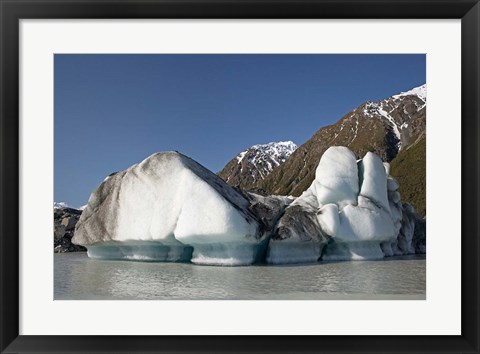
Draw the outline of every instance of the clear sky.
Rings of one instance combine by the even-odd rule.
[[[56,54],[54,62],[54,163],[55,201],[63,201],[73,206],[86,204],[90,194],[103,180],[106,175],[124,169],[158,151],[176,150],[191,157],[216,173],[230,160],[243,150],[255,144],[291,140],[300,146],[320,128],[335,122],[351,110],[368,100],[375,101],[426,83],[426,55],[84,55]]]

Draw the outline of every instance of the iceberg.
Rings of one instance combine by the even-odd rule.
[[[330,207],[333,211],[338,210],[337,214],[333,213],[328,219],[323,217],[323,213],[318,216],[322,219],[322,224],[327,224],[331,240],[322,256],[322,260],[351,260],[382,259],[384,255],[380,244],[386,242],[393,242],[396,237],[395,225],[392,219],[387,190],[387,174],[384,164],[378,156],[368,151],[362,160],[356,161],[353,153],[348,149],[341,147],[332,147],[324,153],[330,155],[331,160],[344,159],[349,163],[342,167],[358,173],[349,177],[350,183],[358,185],[358,193],[347,205],[337,202]],[[341,178],[344,173],[333,165],[323,174],[328,173],[330,179]],[[325,183],[321,175],[316,178],[316,183],[321,184]]]
[[[267,263],[294,263],[319,261],[379,259],[385,257],[380,244],[394,242],[398,233],[391,213],[387,185],[387,168],[376,154],[368,152],[363,159],[358,161],[352,151],[345,147],[331,147],[324,153],[316,170],[315,179],[307,190],[285,209],[285,213],[280,219],[267,251]]]
[[[291,196],[277,196],[279,195],[263,196],[255,193],[247,192],[247,197],[250,203],[249,209],[257,218],[261,222],[263,226],[266,231],[272,231],[277,223],[278,219],[283,213],[286,207],[292,203],[296,198]]]
[[[387,256],[421,253],[426,252],[425,223],[409,203],[402,203],[398,183],[389,173],[390,166],[370,151],[360,161],[348,147],[330,147],[323,155],[316,170],[315,178],[309,188],[298,198],[287,196],[266,196],[245,192],[230,186],[219,177],[190,158],[177,152],[157,153],[123,171],[110,174],[92,194],[76,226],[72,242],[86,247],[90,258],[145,261],[188,262],[207,265],[247,265],[264,262],[272,264],[305,263],[321,261],[358,260],[380,259]]]
[[[155,261],[190,261],[200,264],[236,265],[252,264],[261,258],[266,244],[267,238],[255,216],[249,209],[250,203],[244,196],[228,185],[216,175],[193,160],[177,152],[166,152],[155,154],[123,171],[111,175],[93,192],[77,225],[73,242],[87,247],[89,257],[104,259],[121,259]]]
[[[387,183],[388,197],[392,219],[394,223],[397,236],[393,242],[386,242],[381,244],[382,250],[386,256],[406,255],[420,253],[425,253],[425,222],[418,214],[413,206],[408,203],[402,203],[400,194],[398,191],[399,185],[397,180],[388,175]]]
[[[328,241],[321,229],[316,216],[316,210],[309,205],[297,203],[298,199],[285,209],[285,213],[280,219],[268,245],[266,257],[267,262],[273,264],[300,263],[305,263],[316,262],[320,258],[323,248]]]
[[[398,248],[401,254],[415,254],[415,248],[413,243],[413,239],[416,221],[416,213],[414,207],[407,203],[404,203],[401,207],[401,227],[398,234],[397,243]]]
[[[415,222],[415,226],[413,238],[412,243],[414,247],[416,255],[417,254],[425,254],[426,252],[426,222],[425,218],[421,218],[417,215]]]
[[[354,153],[346,147],[330,147],[323,155],[316,169],[315,178],[307,194],[312,194],[317,201],[318,205],[335,204],[341,209],[347,205],[356,204],[359,191],[358,169]]]

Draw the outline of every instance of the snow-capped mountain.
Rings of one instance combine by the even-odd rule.
[[[425,102],[426,102],[427,94],[427,85],[425,84],[418,87],[416,87],[408,91],[392,96],[393,99],[398,99],[402,97],[409,96],[416,96]]]
[[[292,153],[288,159],[255,186],[271,194],[290,195],[298,196],[309,187],[314,178],[316,168],[324,152],[331,146],[347,146],[361,159],[369,150],[380,156],[383,161],[392,161],[393,170],[398,161],[393,161],[400,152],[402,157],[412,145],[425,146],[426,108],[426,84],[376,102],[368,101],[348,113],[335,123],[320,129],[307,141]],[[417,177],[424,181],[425,163],[425,154],[424,149],[413,154],[423,168]],[[417,210],[422,210],[421,205],[415,205]],[[421,189],[417,188],[416,193],[422,194]],[[400,180],[402,186],[409,185]],[[402,190],[402,196],[409,191]],[[404,166],[413,164],[408,163]]]
[[[391,127],[391,131],[394,135],[393,140],[396,140],[396,147],[400,150],[405,146],[410,144],[411,137],[416,135],[421,131],[425,131],[425,120],[417,119],[421,113],[425,117],[426,97],[426,84],[396,95],[379,102],[367,102],[363,108],[363,114],[369,118],[377,118],[386,122]]]
[[[79,210],[83,211],[87,205],[84,205],[80,207],[73,207],[68,204],[65,202],[55,202],[53,203],[54,209],[67,209],[65,208]]]
[[[53,203],[54,209],[72,208],[67,204],[68,203],[63,202],[55,202]]]
[[[226,181],[230,185],[239,187],[243,189],[250,189],[255,186],[258,182],[264,179],[277,167],[286,161],[287,158],[296,150],[297,146],[291,141],[283,141],[279,142],[271,142],[267,144],[257,144],[241,152],[227,164],[219,174],[220,177]]]

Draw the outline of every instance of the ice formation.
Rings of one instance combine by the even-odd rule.
[[[269,196],[265,196],[259,195],[255,193],[248,193],[247,196],[250,202],[249,208],[261,223],[263,227],[267,232],[273,230],[279,218],[283,213],[285,208],[292,203],[295,199],[295,197],[289,196],[279,196],[275,195]]]
[[[73,242],[87,247],[89,256],[93,258],[149,260],[156,261],[181,261],[190,260],[195,263],[227,265],[251,264],[258,260],[266,241],[265,235],[260,228],[256,218],[248,208],[250,204],[246,198],[229,186],[217,176],[191,159],[177,152],[166,152],[152,155],[140,163],[107,178],[92,194],[77,226]]]
[[[266,256],[266,262],[274,264],[297,263],[304,263],[315,262],[320,258],[323,248],[328,241],[319,224],[316,216],[315,207],[307,204],[302,204],[295,201],[286,208],[284,214],[280,219],[277,225],[275,232],[272,236],[269,243]]]
[[[418,253],[425,253],[425,220],[421,219],[410,204],[402,203],[398,183],[389,173],[389,163],[383,163],[377,155],[369,152],[360,161],[347,147],[331,147],[323,154],[311,186],[298,198],[282,196],[263,196],[252,193],[244,194],[228,185],[216,175],[191,159],[177,152],[158,153],[123,171],[111,175],[93,192],[76,228],[72,242],[86,247],[91,258],[154,261],[190,261],[198,264],[221,265],[246,265],[264,261],[275,264],[314,262],[318,261],[379,259],[388,256]]]
[[[411,206],[401,204],[397,181],[388,175],[389,165],[383,163],[377,155],[368,152],[362,160],[357,161],[355,155],[347,147],[331,147],[323,155],[316,171],[315,179],[312,184],[303,194],[287,207],[277,225],[268,247],[266,260],[270,263],[300,263],[320,260],[353,260],[380,259],[386,256],[413,253],[412,239],[415,226],[415,212]]]

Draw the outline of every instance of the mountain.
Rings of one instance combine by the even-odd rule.
[[[261,144],[255,145],[243,151],[230,161],[218,174],[222,179],[232,186],[247,190],[252,190],[262,181],[277,167],[284,163],[287,159],[298,147],[291,141],[285,141],[283,142],[271,142],[267,144]]]
[[[380,156],[382,160],[398,164],[393,161],[401,151],[405,151],[421,137],[425,135],[426,117],[426,84],[377,102],[368,101],[348,113],[335,123],[320,129],[307,141],[295,150],[287,160],[276,168],[264,179],[258,182],[254,187],[262,189],[271,194],[288,195],[298,196],[309,187],[314,178],[316,168],[324,152],[331,146],[348,146],[359,159],[370,151]],[[403,162],[403,166],[408,166],[408,154],[405,153],[407,160]],[[403,184],[402,177],[398,176],[399,182]],[[399,171],[398,167],[394,167],[394,171]],[[425,161],[421,168],[425,169]],[[425,145],[420,144],[418,149]],[[409,201],[408,197],[402,200]]]
[[[67,203],[63,202],[54,202],[54,209],[71,208]]]
[[[397,178],[400,183],[399,192],[403,200],[412,204],[420,215],[426,217],[426,138],[423,133],[416,141],[404,149],[401,150],[397,156],[391,163],[390,173]]]

